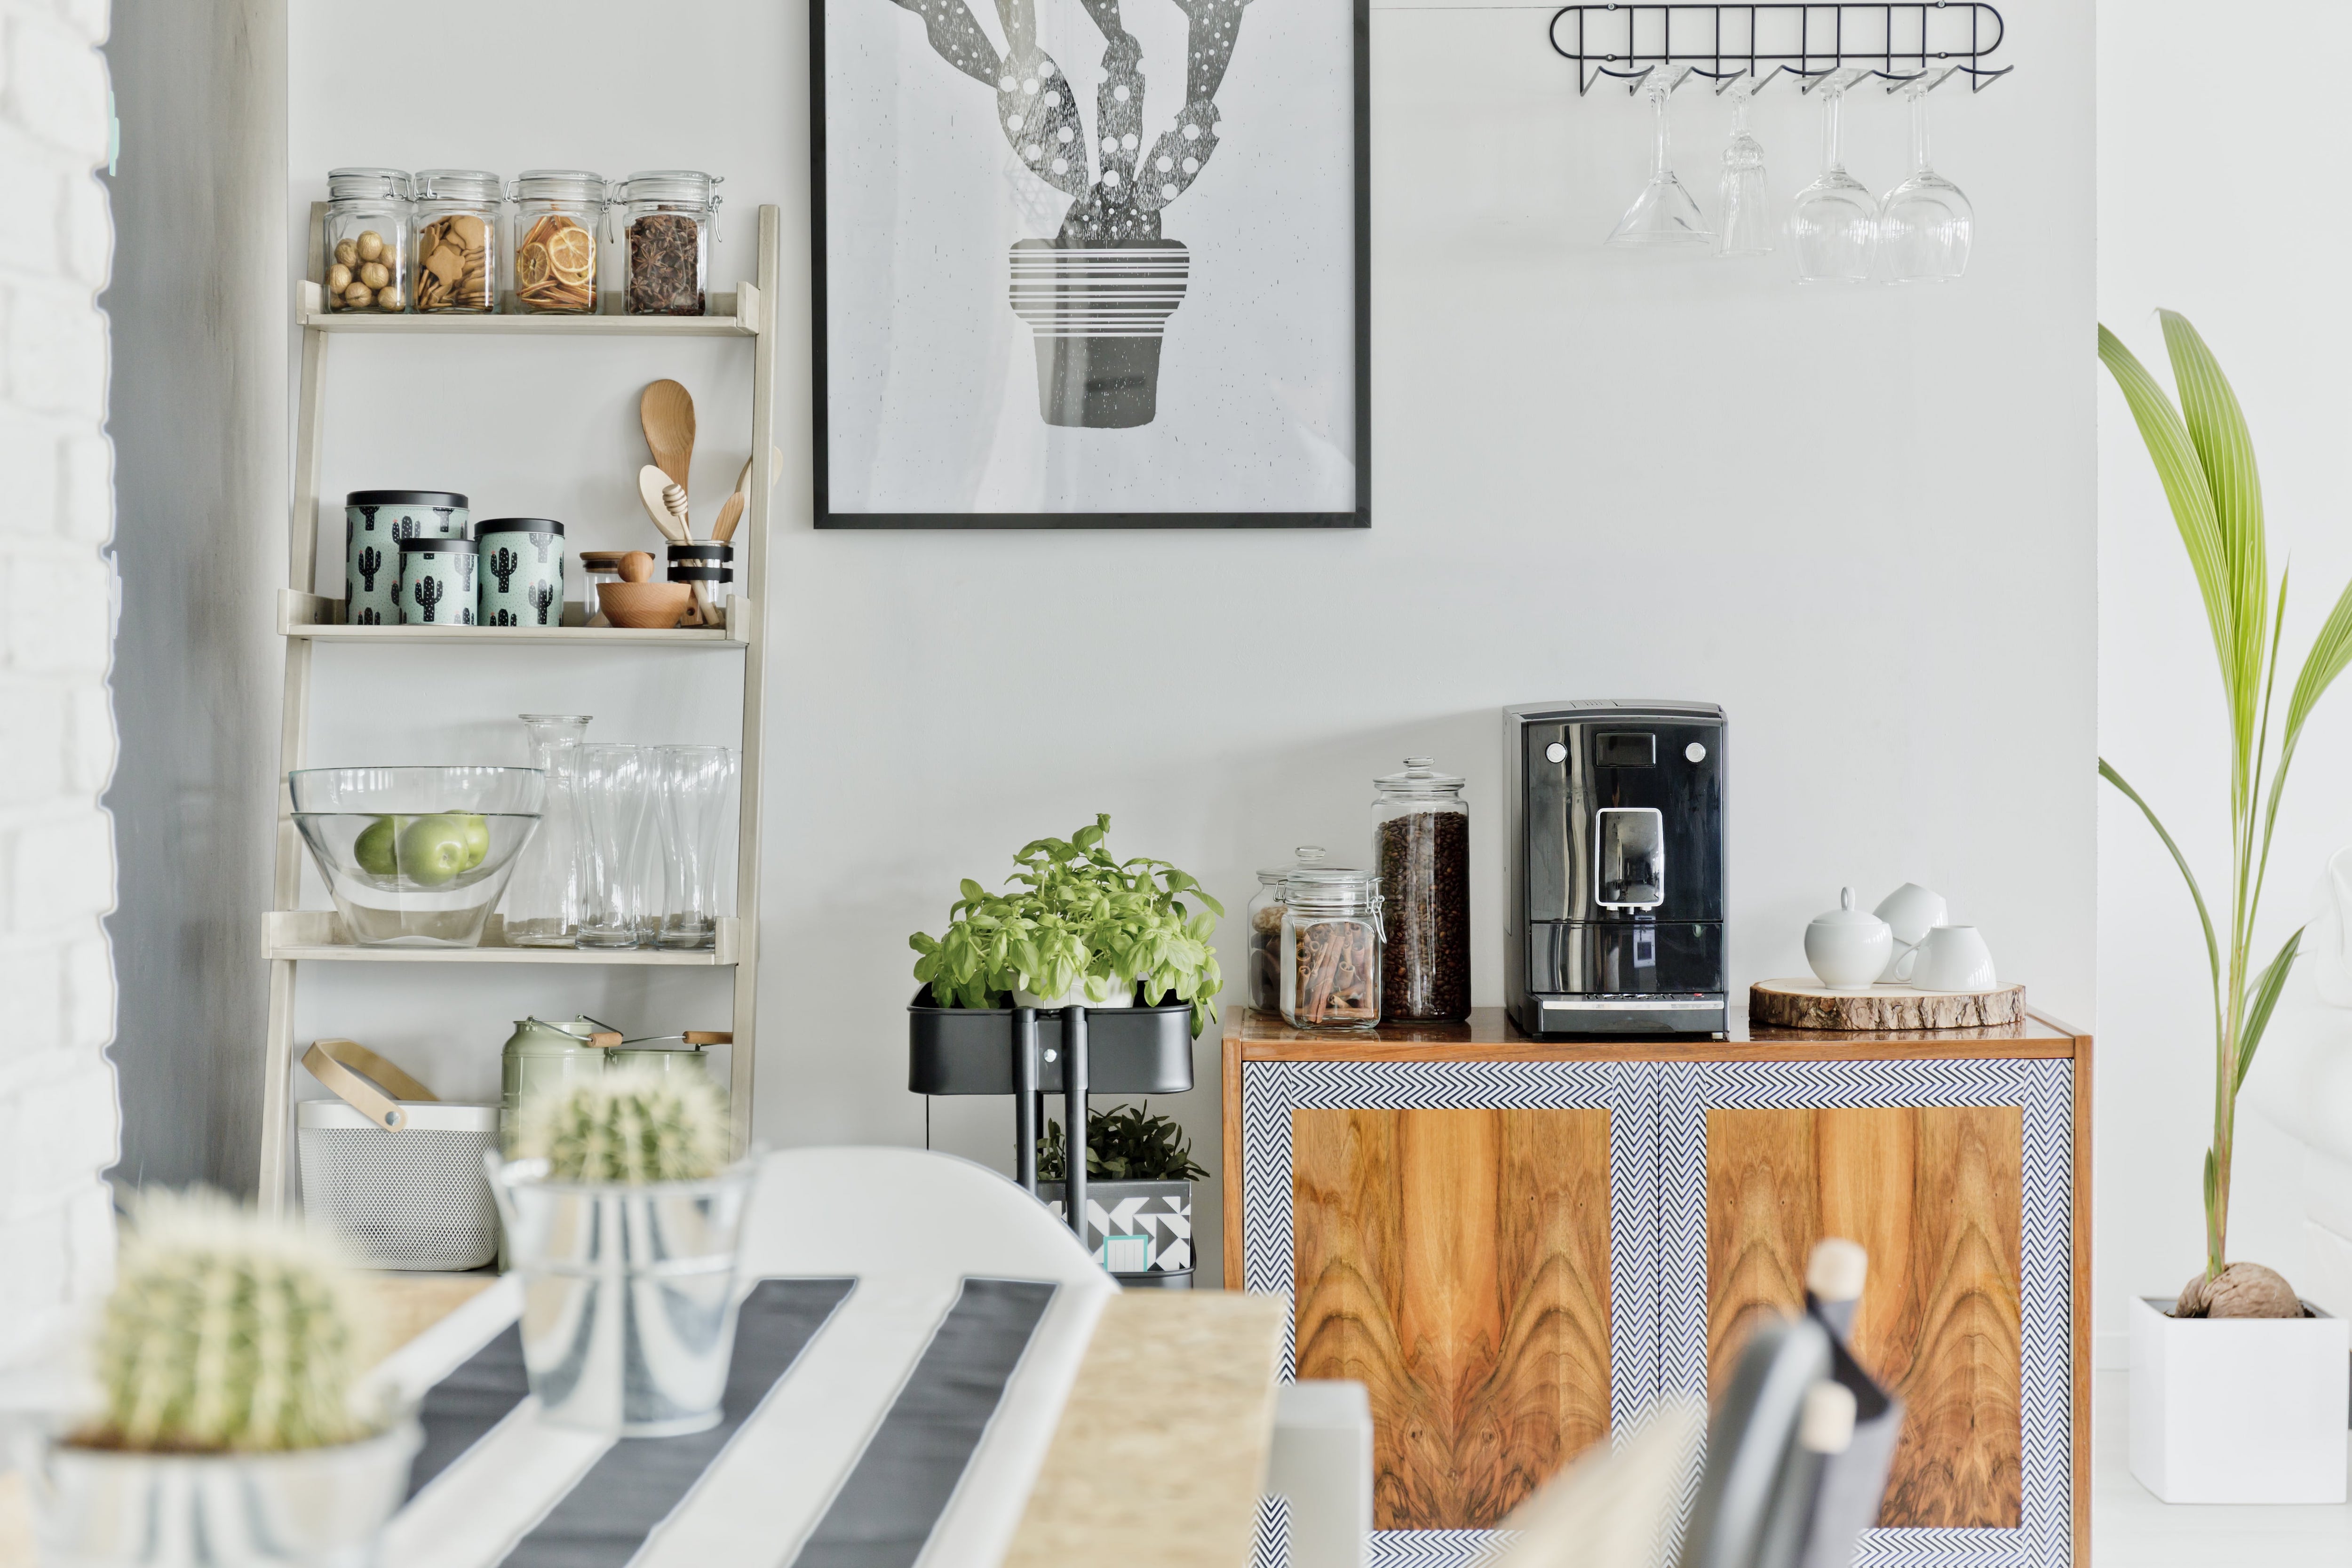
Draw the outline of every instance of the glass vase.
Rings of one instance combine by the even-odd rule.
[[[636,868],[646,812],[646,749],[632,745],[597,744],[580,748],[579,778],[586,827],[583,847],[583,905],[577,941],[581,948],[629,949],[638,946]]]
[[[580,755],[592,715],[524,714],[519,716],[526,732],[530,765],[543,770],[547,781],[540,830],[527,845],[504,900],[506,941],[512,947],[573,947],[577,944],[583,908],[584,837],[579,773]]]
[[[729,791],[736,772],[734,752],[723,746],[678,745],[659,748],[657,815],[665,859],[664,915],[656,944],[663,949],[706,951],[715,947],[718,910],[718,854]]]

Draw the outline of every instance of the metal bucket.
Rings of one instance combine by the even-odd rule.
[[[411,1420],[363,1442],[289,1452],[187,1455],[82,1448],[54,1442],[43,1446],[31,1479],[39,1563],[52,1568],[375,1568],[381,1528],[404,1500],[412,1458],[422,1443],[418,1426]]]
[[[706,1181],[629,1186],[547,1181],[543,1159],[492,1163],[492,1185],[505,1222],[511,1256],[526,1289],[520,1331],[530,1383],[548,1420],[622,1436],[662,1436],[701,1431],[717,1424],[732,1348],[737,1250],[754,1168],[748,1161]]]

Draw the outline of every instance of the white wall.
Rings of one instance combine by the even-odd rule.
[[[818,533],[806,529],[805,12],[760,0],[698,0],[662,10],[588,0],[551,30],[535,14],[425,0],[402,15],[404,36],[461,38],[424,73],[369,15],[310,0],[291,19],[291,200],[300,212],[335,163],[705,167],[728,176],[723,273],[747,270],[751,206],[776,201],[787,216],[783,525],[774,562],[760,1132],[773,1142],[919,1140],[926,1109],[903,1090],[908,931],[939,922],[959,876],[996,877],[1020,842],[1111,812],[1115,847],[1176,860],[1239,909],[1258,867],[1302,841],[1363,844],[1371,776],[1424,752],[1472,781],[1478,1000],[1500,1000],[1498,709],[1515,700],[1598,694],[1715,699],[1732,714],[1730,887],[1734,983],[1801,971],[1801,928],[1850,881],[1870,900],[1908,878],[1945,889],[2040,1004],[2087,1024],[2093,998],[2092,49],[2088,0],[2026,0],[2007,7],[2016,73],[1982,95],[1937,94],[1937,163],[1976,199],[1982,235],[1969,278],[1941,290],[1801,290],[1780,256],[1753,265],[1606,252],[1596,245],[1643,178],[1649,126],[1622,91],[1585,98],[1543,41],[1548,8],[1375,8],[1372,28],[1373,527],[1368,533]],[[709,485],[740,459],[729,350],[574,350],[495,339],[461,347],[353,345],[323,487],[432,482],[474,492],[481,513],[541,502],[601,544],[646,537],[628,494],[638,386],[670,373],[729,413],[703,417]],[[404,747],[494,745],[496,718],[572,691],[614,739],[656,739],[672,673],[614,692],[618,669],[512,652],[401,684],[402,662],[320,661],[320,708],[352,716],[338,745],[361,759],[379,721]],[[472,976],[426,1000],[336,976],[313,1019],[484,1084],[506,1021],[553,996],[546,980]],[[1783,197],[1813,172],[1820,110],[1782,85],[1756,119]],[[1878,188],[1902,177],[1902,116],[1883,98],[1849,113],[1848,166]],[[937,1101],[929,1125],[939,1145],[1007,1163],[1005,1107]],[[1675,103],[1683,166],[1709,194],[1728,110],[1689,90]],[[1175,1103],[1215,1166],[1214,1042],[1198,1052],[1202,1089]],[[1229,115],[1222,158],[1252,156],[1248,124]],[[439,743],[420,727],[447,714],[466,726]],[[724,705],[699,693],[681,728]]]
[[[2260,462],[2273,571],[2292,558],[2294,589],[2284,637],[2290,673],[2352,570],[2352,535],[2343,527],[2343,433],[2352,416],[2352,387],[2329,372],[2352,342],[2352,315],[2340,276],[2352,226],[2324,195],[2334,177],[2337,116],[2326,94],[2286,88],[2270,73],[2214,71],[2202,40],[2210,12],[2182,0],[2107,0],[2099,12],[2099,315],[2170,384],[2154,308],[2182,310],[2213,348],[2246,411]],[[2129,1294],[2173,1292],[2204,1260],[2200,1166],[2210,1133],[2211,1029],[2202,941],[2179,876],[2135,807],[2104,788],[2100,803],[2098,1228],[2096,1324],[2103,1363],[2124,1364],[2124,1306]],[[2193,859],[2209,899],[2227,896],[2226,729],[2210,637],[2176,529],[2124,404],[2102,373],[2099,405],[2100,750],[2159,811]],[[2329,696],[2306,729],[2280,819],[2258,945],[2265,958],[2309,913],[2309,897],[2326,855],[2351,841],[2352,689]],[[2294,1150],[2258,1112],[2242,1109],[2231,1252],[2298,1276],[2305,1260]],[[2315,59],[2352,44],[2352,14],[2316,0],[2267,8],[2264,23]],[[2266,1063],[2258,1057],[2248,1094],[2262,1094]],[[2309,981],[2291,980],[2289,1013]]]
[[[117,1139],[114,1078],[103,1051],[113,1032],[113,977],[102,917],[114,904],[113,828],[99,800],[114,765],[114,732],[107,687],[116,583],[104,550],[112,528],[111,456],[106,437],[107,323],[94,299],[107,279],[112,235],[105,193],[92,174],[108,145],[105,1],[0,0],[0,470],[9,480],[0,509],[0,990],[9,1012],[0,1040],[0,1363],[30,1344],[111,1281],[113,1212],[100,1173],[113,1161]]]

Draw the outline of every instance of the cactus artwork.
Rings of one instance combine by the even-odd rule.
[[[372,545],[362,550],[356,558],[355,564],[362,577],[363,589],[371,593],[374,592],[376,575],[383,568],[383,557],[381,552]]]
[[[412,595],[418,607],[422,621],[429,625],[436,620],[436,606],[445,595],[439,578],[428,574],[421,576],[413,585]]]
[[[183,1194],[153,1190],[135,1202],[136,1226],[122,1244],[114,1289],[106,1304],[92,1362],[104,1395],[103,1414],[74,1437],[82,1446],[180,1453],[272,1452],[325,1447],[369,1436],[373,1423],[352,1408],[352,1389],[375,1348],[369,1293],[331,1235],[261,1216],[218,1194],[194,1188]]]
[[[488,570],[497,580],[499,595],[504,595],[511,591],[510,577],[523,564],[520,556],[508,548],[501,546],[493,552],[488,564]]]
[[[1106,43],[1092,133],[1085,124],[1072,83],[1037,43],[1034,0],[997,0],[1008,49],[1000,56],[962,0],[894,0],[920,17],[930,47],[943,60],[995,92],[995,120],[1021,164],[1036,179],[1071,200],[1055,237],[1016,243],[1011,258],[1011,307],[1033,327],[1042,418],[1050,425],[1129,429],[1154,418],[1160,355],[1165,324],[1182,299],[1190,268],[1187,248],[1161,233],[1161,212],[1192,185],[1218,145],[1215,96],[1233,56],[1244,0],[1175,0],[1189,22],[1183,100],[1171,126],[1143,148],[1146,83],[1139,43],[1122,25],[1119,0],[1081,0]]]
[[[526,598],[537,614],[537,625],[548,626],[550,609],[555,601],[555,590],[552,584],[543,581],[531,585]]]
[[[630,1185],[708,1179],[727,1164],[730,1136],[725,1100],[709,1079],[631,1068],[557,1085],[524,1102],[519,1112],[517,1151],[520,1157],[546,1159],[550,1179],[574,1183]]]

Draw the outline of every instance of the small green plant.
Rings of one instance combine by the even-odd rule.
[[[546,1158],[551,1180],[629,1185],[707,1179],[728,1163],[730,1139],[726,1104],[715,1086],[699,1078],[633,1068],[609,1072],[548,1090],[525,1102],[519,1113],[518,1153],[523,1158]]]
[[[1086,1170],[1088,1178],[1117,1181],[1192,1181],[1205,1178],[1208,1173],[1192,1161],[1190,1140],[1173,1118],[1150,1115],[1148,1101],[1141,1107],[1119,1106],[1108,1111],[1088,1110]],[[1045,1135],[1038,1140],[1038,1173],[1040,1180],[1066,1180],[1066,1154],[1061,1123],[1049,1121]]]
[[[215,1192],[193,1188],[185,1194],[154,1191],[137,1200],[135,1225],[121,1248],[116,1286],[105,1307],[94,1359],[106,1402],[102,1415],[76,1437],[84,1446],[161,1452],[266,1452],[311,1448],[357,1440],[375,1428],[352,1410],[352,1392],[373,1339],[364,1288],[339,1246],[327,1234],[263,1217]]]
[[[1190,876],[1166,862],[1142,858],[1118,861],[1103,847],[1110,818],[1102,815],[1066,839],[1043,838],[1023,847],[1006,892],[988,893],[978,882],[965,879],[942,937],[916,932],[908,941],[919,956],[913,975],[929,987],[936,1006],[1003,1007],[1015,990],[1057,998],[1082,982],[1089,1002],[1099,1003],[1140,983],[1149,1000],[1170,994],[1192,1005],[1195,1037],[1213,1020],[1222,975],[1210,940],[1224,909]]]

